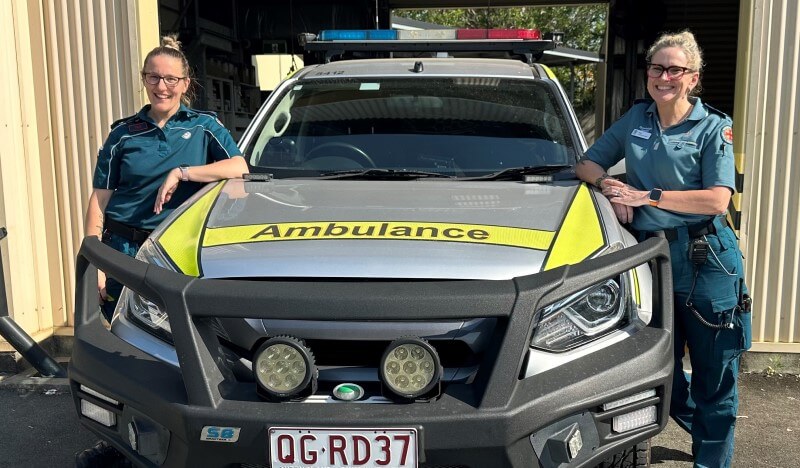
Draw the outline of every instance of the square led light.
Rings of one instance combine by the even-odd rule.
[[[569,438],[568,445],[569,452],[570,456],[570,460],[574,459],[577,456],[583,445],[582,438],[580,430],[576,430],[574,434]]]
[[[612,427],[614,432],[621,433],[627,432],[656,422],[657,418],[656,410],[656,406],[648,406],[613,418]]]
[[[81,406],[81,414],[107,427],[112,427],[116,425],[116,415],[111,411],[103,408],[95,404],[85,400],[80,400]]]

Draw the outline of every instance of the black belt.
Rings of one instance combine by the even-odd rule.
[[[109,218],[106,218],[104,222],[104,228],[111,232],[111,233],[119,236],[131,242],[138,244],[142,244],[149,236],[152,232],[152,230],[141,229],[132,227]]]
[[[718,229],[715,223],[716,218],[712,218],[711,220],[696,224],[678,228],[674,228],[664,229],[665,238],[670,242],[679,239],[679,230],[685,229],[690,239],[718,233]],[[720,222],[721,228],[727,227],[727,221],[725,218],[721,218]]]

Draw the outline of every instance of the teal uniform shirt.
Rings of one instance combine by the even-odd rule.
[[[181,105],[177,113],[170,118],[162,129],[147,115],[150,107],[148,104],[135,115],[113,123],[110,134],[99,152],[93,180],[93,188],[114,190],[105,211],[106,217],[136,228],[152,230],[173,210],[198,190],[203,184],[194,182],[181,182],[170,200],[160,214],[154,214],[153,209],[158,191],[169,171],[181,165],[198,166],[230,158],[241,154],[229,131],[219,122],[214,113],[197,111]]]
[[[586,153],[586,157],[606,170],[625,157],[627,182],[635,188],[648,191],[654,188],[665,190],[698,190],[720,185],[735,190],[735,170],[732,143],[731,120],[727,115],[705,104],[695,97],[693,110],[685,121],[680,124],[661,130],[655,103],[650,100],[636,102],[632,108],[608,129]],[[708,220],[710,216],[675,212],[648,206],[642,206],[635,209],[632,227],[639,231],[653,231],[699,223]]]

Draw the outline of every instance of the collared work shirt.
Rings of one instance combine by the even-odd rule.
[[[698,190],[720,185],[735,190],[735,171],[732,144],[731,120],[728,116],[702,103],[698,97],[694,101],[694,108],[686,120],[678,125],[661,129],[655,103],[651,101],[637,103],[605,132],[586,153],[588,159],[600,165],[606,170],[625,157],[627,182],[638,189],[648,191],[656,187],[665,190]],[[670,211],[656,207],[642,206],[636,208],[631,227],[640,231],[652,231],[698,223],[709,219],[709,215],[689,214]]]
[[[114,190],[104,213],[110,218],[136,228],[153,229],[173,210],[198,190],[203,184],[194,182],[181,182],[169,202],[165,204],[161,214],[154,214],[153,209],[159,188],[170,171],[181,165],[198,166],[230,158],[241,154],[229,131],[218,121],[213,113],[198,112],[182,105],[176,114],[169,119],[162,129],[146,114],[151,106],[147,105],[135,115],[115,123],[110,134],[99,152],[93,180],[93,188]]]

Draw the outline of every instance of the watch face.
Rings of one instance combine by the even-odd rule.
[[[660,201],[662,194],[663,190],[656,188],[655,188],[650,191],[649,200],[653,203],[657,203]]]

